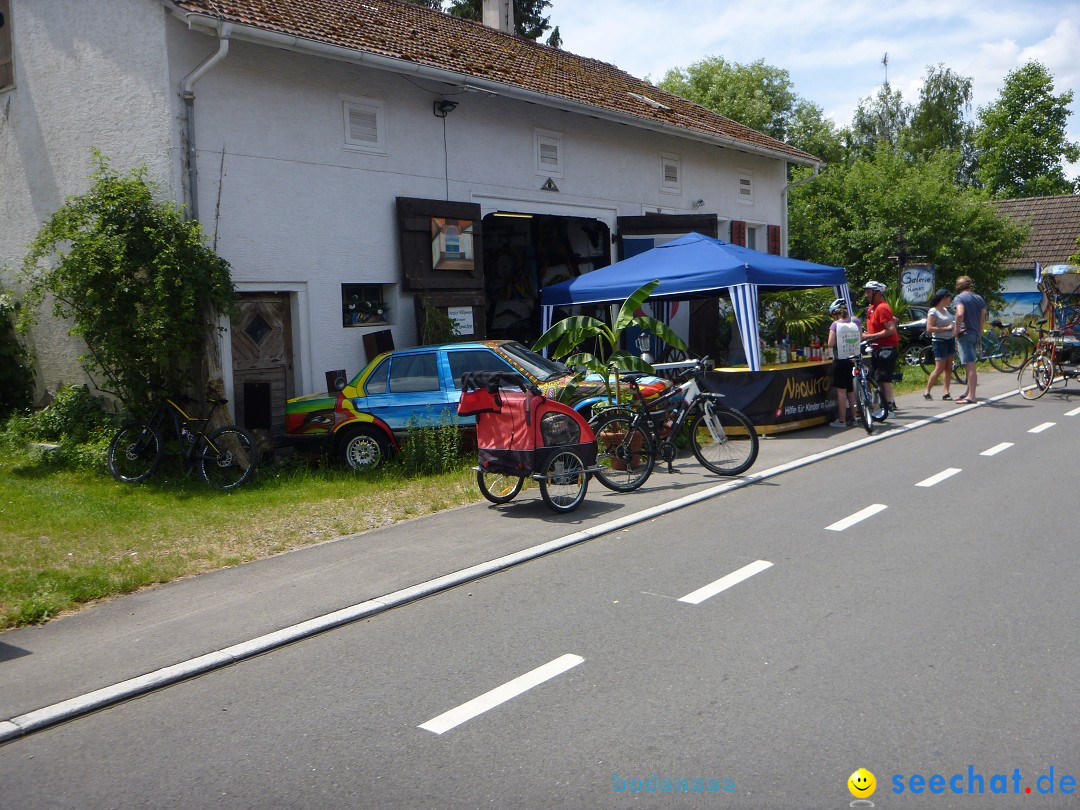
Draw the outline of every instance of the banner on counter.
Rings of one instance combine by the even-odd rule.
[[[831,363],[808,363],[755,372],[738,369],[712,371],[705,374],[709,389],[724,395],[726,403],[747,415],[761,433],[766,434],[822,424],[835,418],[836,407],[831,380]]]

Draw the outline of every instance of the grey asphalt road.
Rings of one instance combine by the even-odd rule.
[[[1080,403],[1052,397],[1031,405],[1014,398],[774,478],[46,731],[0,747],[0,780],[13,806],[332,806],[336,807],[627,806],[834,807],[852,802],[843,780],[860,765],[878,775],[877,807],[927,801],[941,807],[1076,806],[1064,778],[1080,771],[1075,732],[1078,651],[1070,477],[1054,473],[1069,468],[1080,420],[1066,415]],[[938,775],[965,789],[982,774],[987,793],[914,794],[913,774]],[[686,598],[759,560],[757,574],[695,602]],[[506,685],[555,662],[565,667],[513,696]],[[664,793],[664,780],[683,780],[701,793]],[[1006,776],[1007,795],[990,794],[996,775]],[[475,699],[486,694],[490,707],[473,715]],[[1044,789],[1053,767],[1055,793]]]

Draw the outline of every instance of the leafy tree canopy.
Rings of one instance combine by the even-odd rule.
[[[1079,189],[1064,176],[1063,162],[1074,162],[1080,159],[1080,146],[1066,139],[1066,125],[1074,92],[1070,90],[1054,96],[1053,77],[1039,62],[1030,62],[1007,75],[999,100],[979,110],[975,141],[979,154],[978,178],[990,194],[1003,198],[1026,197],[1069,193]]]
[[[535,41],[548,31],[552,31],[545,44],[557,48],[561,47],[562,41],[561,34],[556,26],[553,30],[548,17],[543,15],[544,10],[552,5],[550,0],[514,0],[515,31],[518,36]],[[445,11],[454,16],[479,22],[483,19],[483,0],[446,0],[449,4],[444,10],[444,0],[406,0],[406,2],[440,11]]]
[[[971,276],[985,295],[1001,288],[1006,261],[1016,255],[1027,236],[1026,230],[997,215],[977,190],[957,185],[958,152],[939,151],[924,161],[911,163],[884,141],[869,156],[846,165],[830,165],[815,182],[800,186],[791,191],[790,255],[846,268],[853,288],[872,278],[881,279],[895,276],[895,264],[888,258],[896,253],[896,231],[903,226],[910,256],[926,256],[938,266],[942,285],[963,273]]]
[[[106,158],[95,150],[90,191],[70,198],[50,217],[32,243],[21,267],[27,282],[21,325],[24,330],[32,324],[46,296],[53,298],[52,315],[73,321],[70,333],[84,339],[90,353],[81,359],[102,390],[117,396],[131,408],[145,404],[149,398],[148,379],[173,388],[187,388],[200,370],[203,343],[215,313],[229,313],[236,299],[228,264],[204,244],[199,223],[186,219],[178,205],[156,200],[144,166],[122,175],[111,169]]]

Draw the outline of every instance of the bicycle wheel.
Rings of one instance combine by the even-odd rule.
[[[1050,387],[1054,377],[1053,366],[1049,358],[1044,355],[1036,355],[1031,358],[1022,366],[1017,375],[1019,392],[1024,399],[1034,400],[1043,396]]]
[[[900,359],[903,365],[910,366],[914,366],[921,365],[921,359],[923,350],[928,347],[918,344],[913,343],[908,345],[901,351]]]
[[[741,411],[719,404],[710,398],[702,397],[696,407],[697,413],[691,416],[690,425],[691,448],[698,461],[709,470],[721,475],[738,475],[750,468],[758,456],[759,440],[753,424]]]
[[[920,351],[918,360],[918,364],[924,373],[928,376],[934,371],[936,364],[932,346],[925,346]]]
[[[871,408],[870,412],[873,420],[883,422],[887,420],[888,416],[888,410],[878,385],[874,380],[868,379],[867,384]]]
[[[561,451],[554,454],[550,459],[539,483],[542,498],[547,505],[556,512],[565,513],[577,508],[584,498],[587,490],[589,475],[586,471],[581,457],[571,451]]]
[[[141,421],[127,424],[118,431],[110,443],[107,453],[107,463],[110,473],[118,482],[135,483],[144,481],[156,472],[164,456],[164,442],[160,431],[153,425]]]
[[[1000,341],[999,346],[990,360],[995,369],[1002,372],[1017,372],[1028,358],[1029,348],[1027,342],[1018,336],[1012,335],[1005,335]]]
[[[953,378],[958,384],[966,386],[967,382],[967,373],[966,366],[958,361],[958,358],[954,358],[953,369]]]
[[[625,412],[615,412],[598,418],[593,426],[597,439],[597,465],[600,469],[593,473],[603,486],[618,492],[628,492],[638,488],[649,478],[655,463],[653,444],[647,432],[639,426],[633,424],[633,415]]]
[[[504,504],[509,502],[521,491],[524,481],[523,477],[507,475],[502,473],[477,471],[477,483],[483,497],[494,504]]]
[[[865,378],[860,377],[855,379],[854,384],[854,389],[859,420],[868,434],[872,434],[873,428],[872,403]]]
[[[207,483],[223,490],[233,489],[247,482],[253,475],[257,466],[257,452],[253,438],[247,430],[234,425],[229,425],[216,430],[202,440],[196,454],[202,476]]]

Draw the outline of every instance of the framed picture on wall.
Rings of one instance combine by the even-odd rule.
[[[475,259],[473,239],[474,220],[468,220],[432,217],[431,222],[432,267],[436,270],[472,270],[475,266]]]

